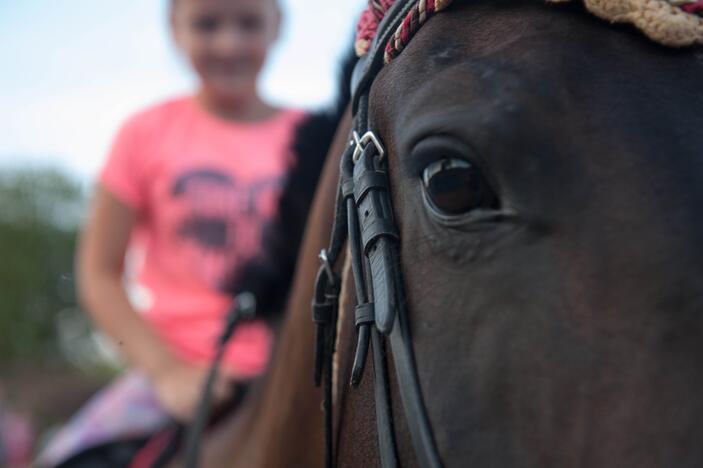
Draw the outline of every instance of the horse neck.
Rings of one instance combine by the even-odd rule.
[[[320,407],[322,391],[314,387],[312,376],[314,329],[310,320],[310,306],[313,294],[314,279],[319,266],[316,255],[329,243],[338,181],[339,164],[351,127],[351,119],[347,111],[338,129],[327,158],[309,217],[298,260],[281,334],[273,356],[271,367],[260,385],[260,390],[239,416],[230,421],[212,436],[203,452],[206,458],[202,466],[242,468],[281,468],[293,466],[318,467],[323,465],[323,422]]]

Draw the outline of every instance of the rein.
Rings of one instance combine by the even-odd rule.
[[[390,343],[399,391],[417,459],[422,467],[437,468],[442,466],[425,407],[414,358],[399,260],[399,237],[391,202],[386,151],[369,118],[369,95],[371,86],[384,64],[385,46],[417,5],[417,0],[397,1],[386,13],[368,53],[357,64],[352,79],[352,112],[354,117],[353,132],[349,145],[342,158],[340,179],[330,246],[320,254],[322,265],[317,276],[313,306],[313,319],[316,329],[314,381],[319,386],[324,383],[325,435],[325,463],[327,468],[334,467],[333,412],[332,391],[341,277],[332,269],[341,255],[345,242],[349,245],[356,295],[355,322],[357,329],[357,342],[351,382],[352,387],[358,386],[363,376],[368,353],[371,347],[373,363],[377,435],[382,468],[399,467],[389,390],[389,375],[386,358],[386,343]]]
[[[203,387],[193,421],[187,428],[184,451],[185,468],[195,468],[199,466],[202,437],[211,418],[212,400],[214,386],[219,376],[220,367],[228,344],[237,329],[242,323],[251,321],[256,318],[256,298],[252,293],[244,292],[235,297],[231,307],[226,316],[225,325],[217,342],[215,356],[210,366],[206,380]],[[240,386],[235,396],[235,404],[238,404],[243,396],[244,387]]]

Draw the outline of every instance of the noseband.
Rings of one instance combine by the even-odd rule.
[[[418,0],[399,0],[387,11],[368,54],[361,58],[354,71],[352,85],[353,134],[341,162],[341,172],[330,248],[321,253],[322,266],[317,277],[313,307],[313,320],[316,326],[315,363],[315,383],[319,386],[324,382],[324,396],[326,442],[325,459],[327,468],[334,467],[332,406],[333,362],[336,342],[339,294],[341,289],[341,278],[332,270],[342,252],[344,244],[348,240],[357,301],[355,320],[357,331],[357,343],[351,383],[355,388],[360,383],[370,346],[372,351],[374,376],[374,391],[379,452],[383,468],[399,467],[389,392],[389,378],[385,352],[386,342],[390,343],[399,392],[417,460],[422,467],[437,468],[442,467],[429,422],[418,377],[412,345],[399,258],[399,236],[393,213],[390,192],[386,151],[369,118],[369,97],[371,86],[384,64],[384,47]]]

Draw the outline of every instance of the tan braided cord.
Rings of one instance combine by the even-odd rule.
[[[662,0],[582,0],[589,11],[602,18],[613,23],[630,23],[639,29],[651,39],[666,46],[679,47],[703,44],[703,18],[694,14],[684,12],[680,7],[692,1]],[[555,3],[569,0],[547,0]]]

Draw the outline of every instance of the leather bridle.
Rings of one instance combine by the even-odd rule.
[[[442,466],[424,403],[413,352],[403,284],[399,264],[399,234],[394,218],[390,192],[386,151],[369,118],[369,97],[371,86],[384,64],[384,47],[418,0],[398,0],[385,15],[370,50],[357,64],[352,79],[352,94],[353,132],[349,146],[342,157],[340,180],[330,247],[321,253],[322,266],[317,277],[313,307],[313,319],[316,325],[315,366],[315,382],[319,387],[324,379],[324,398],[326,438],[325,460],[328,468],[334,467],[332,406],[333,358],[336,344],[338,309],[341,278],[332,270],[348,240],[357,301],[355,315],[357,342],[352,374],[352,387],[360,383],[370,345],[372,351],[374,375],[374,389],[378,442],[381,466],[385,468],[399,467],[389,392],[389,376],[386,363],[385,344],[390,343],[399,392],[417,460],[422,467],[437,468]]]

